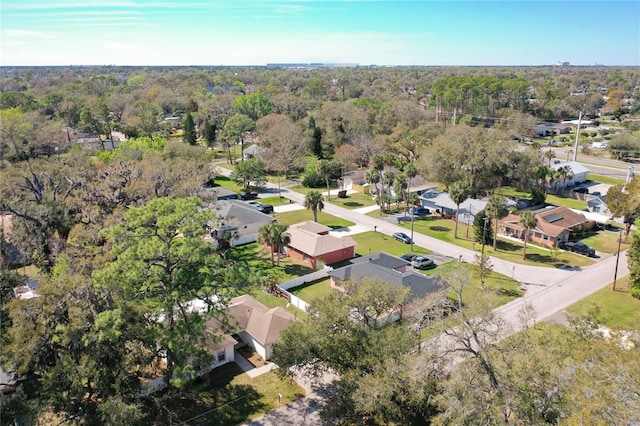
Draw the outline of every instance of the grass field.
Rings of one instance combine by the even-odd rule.
[[[369,231],[364,233],[356,234],[351,236],[356,242],[356,253],[361,256],[363,256],[380,251],[383,251],[387,253],[398,257],[410,252],[417,254],[427,255],[431,253],[431,251],[414,245],[412,252],[411,245],[402,243],[394,239],[390,236],[382,233]]]
[[[280,223],[289,225],[305,221],[313,221],[313,211],[306,209],[301,210],[296,210],[287,212],[279,213],[275,215],[277,221]],[[355,223],[337,217],[321,211],[318,211],[318,223],[322,224],[331,228],[336,229],[355,225]]]
[[[167,408],[174,413],[179,420],[178,424],[203,424],[215,426],[232,425],[244,422],[273,409],[284,405],[298,398],[303,395],[303,390],[289,378],[282,379],[274,372],[269,372],[252,379],[233,362],[216,369],[207,375],[197,380],[178,396],[168,401]]]
[[[624,180],[620,179],[613,178],[608,176],[593,174],[589,173],[591,174],[588,174],[587,179],[593,181],[605,184],[614,185],[624,184],[625,182]]]
[[[575,315],[587,313],[595,307],[599,310],[596,320],[600,323],[614,330],[636,330],[640,331],[640,299],[633,298],[629,293],[630,278],[627,276],[616,281],[616,291],[612,290],[611,284],[568,308],[568,312]]]
[[[340,198],[332,196],[331,203],[347,209],[355,209],[363,207],[376,205],[375,200],[369,195],[364,194],[360,193],[353,193],[355,194],[350,194],[345,198]]]
[[[489,255],[516,263],[539,266],[556,267],[567,264],[578,267],[587,266],[594,263],[592,259],[571,253],[562,251],[555,252],[549,249],[536,246],[532,244],[527,244],[527,261],[522,260],[523,244],[515,241],[502,239],[498,236],[497,250],[494,251],[491,245],[485,245],[485,253]],[[482,245],[473,241],[473,227],[469,229],[468,238],[466,224],[458,224],[458,239],[454,238],[455,221],[433,217],[427,217],[414,221],[414,231],[466,248],[480,251]],[[412,225],[408,223],[400,225],[409,230]]]
[[[336,290],[332,289],[330,285],[330,278],[327,277],[322,279],[311,282],[306,284],[289,290],[290,292],[303,300],[308,303],[311,303],[316,300],[321,299],[327,296]]]

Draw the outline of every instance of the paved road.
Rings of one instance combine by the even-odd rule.
[[[630,163],[612,159],[578,154],[578,161],[586,166],[592,173],[596,174],[624,180],[626,181],[628,170],[630,167],[635,170],[636,174],[640,172],[640,165]],[[552,148],[556,153],[556,159],[563,161],[567,159],[567,150],[573,148]],[[573,159],[572,154],[568,159]]]
[[[495,271],[508,276],[512,276],[527,288],[525,295],[495,310],[498,314],[516,330],[520,325],[519,311],[526,306],[531,306],[534,312],[532,320],[540,321],[564,309],[585,297],[604,287],[613,280],[616,257],[609,255],[590,266],[573,270],[564,270],[516,264],[501,259],[491,258]],[[321,425],[317,411],[321,405],[321,398],[315,392],[308,397],[303,398],[287,406],[267,414],[249,425],[279,425],[284,424]],[[406,232],[406,229],[382,219],[364,215],[326,202],[324,211],[335,216],[357,223],[360,227],[390,235],[395,232]],[[462,261],[473,262],[476,251],[459,247],[422,234],[414,233],[414,240],[417,245],[456,259],[462,256]],[[618,267],[618,278],[629,274],[626,252],[622,252]],[[304,195],[283,187],[282,195],[299,203],[304,203]],[[382,239],[380,249],[384,249],[384,243]]]

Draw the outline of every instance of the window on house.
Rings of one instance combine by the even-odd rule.
[[[219,362],[225,361],[226,357],[226,353],[223,349],[222,351],[218,352],[217,359],[218,363]]]

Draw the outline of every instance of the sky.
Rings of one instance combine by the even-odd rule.
[[[451,65],[550,65],[562,60],[574,65],[623,65],[640,66],[640,0],[603,1],[533,0],[468,1],[392,0],[277,0],[265,1],[243,0],[0,0],[0,65],[264,65],[268,63],[356,63],[362,65]]]

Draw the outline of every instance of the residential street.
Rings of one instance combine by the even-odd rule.
[[[525,295],[495,310],[508,323],[516,330],[521,326],[518,314],[523,307],[532,306],[534,314],[531,322],[538,322],[558,312],[611,283],[613,279],[616,255],[608,255],[589,267],[577,268],[566,270],[517,264],[491,257],[494,271],[515,278],[527,289]],[[318,425],[322,424],[314,411],[320,407],[321,400],[314,392],[312,398],[307,397],[267,414],[248,425],[278,425],[287,424]],[[357,223],[360,229],[376,230],[387,235],[407,230],[385,220],[361,214],[355,211],[337,206],[326,200],[324,211],[332,215]],[[461,255],[463,261],[473,262],[475,254],[480,252],[459,247],[422,234],[414,233],[414,244],[457,260]],[[622,252],[618,268],[618,279],[629,273],[626,252]],[[282,187],[282,195],[299,203],[304,203],[304,195]]]

